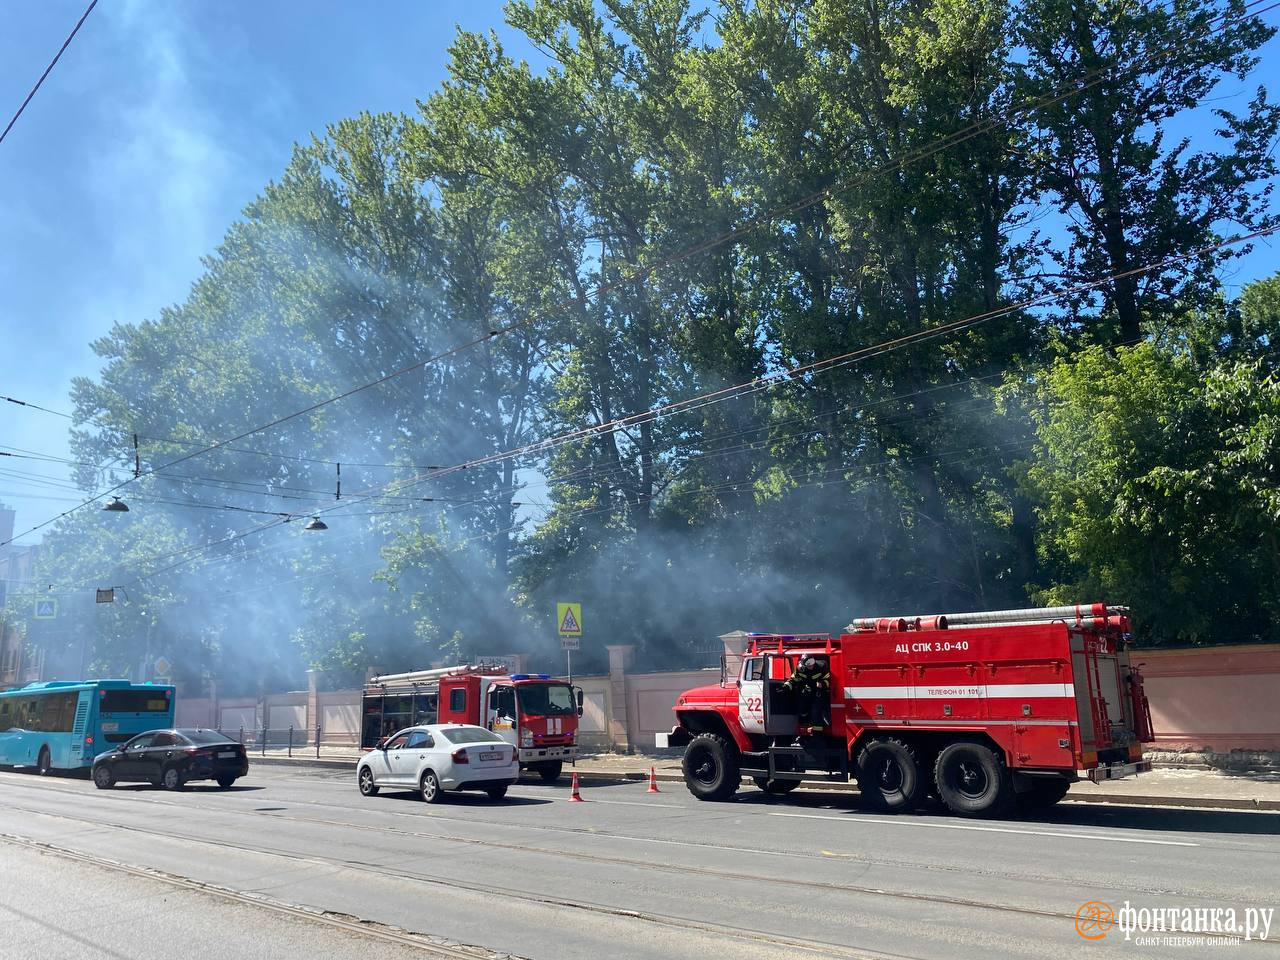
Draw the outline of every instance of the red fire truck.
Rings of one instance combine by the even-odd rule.
[[[908,811],[933,794],[956,815],[1000,816],[1017,804],[1030,807],[1057,803],[1079,776],[1100,782],[1148,771],[1141,744],[1153,739],[1141,676],[1128,657],[1128,608],[1095,605],[855,620],[841,636],[750,634],[737,677],[684,692],[674,706],[677,722],[670,734],[658,734],[658,746],[684,746],[683,771],[688,789],[701,800],[724,800],[734,795],[744,774],[769,793],[786,794],[804,779],[856,780],[865,803],[882,812]],[[816,718],[802,716],[795,685],[786,683],[810,655],[831,674]]]
[[[576,761],[578,721],[582,711],[582,690],[544,674],[507,674],[505,667],[482,665],[436,669],[373,677],[365,683],[362,698],[362,746],[371,750],[380,740],[405,727],[431,723],[465,723],[484,726],[518,747],[521,767],[537,771],[548,783],[559,778],[564,761]]]

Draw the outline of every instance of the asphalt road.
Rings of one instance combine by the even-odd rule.
[[[935,814],[886,817],[863,813],[855,797],[802,792],[781,800],[745,789],[732,804],[697,803],[677,784],[651,796],[640,783],[583,786],[587,804],[568,804],[568,785],[520,784],[501,803],[470,793],[430,807],[409,793],[360,798],[352,776],[328,771],[263,765],[229,791],[197,785],[175,794],[144,786],[100,791],[84,780],[0,771],[0,916],[5,916],[6,956],[86,956],[173,957],[195,944],[200,957],[499,956],[576,960],[607,958],[1059,958],[1065,955],[1221,956],[1222,947],[1137,946],[1116,929],[1089,943],[1076,932],[1075,913],[1087,900],[1138,907],[1280,907],[1280,814],[1063,805],[1035,819],[973,823]],[[1267,942],[1241,943],[1240,956],[1280,958],[1279,916]],[[93,954],[95,920],[113,913],[131,910],[131,922],[106,925],[101,954]],[[231,934],[257,946],[248,951]]]

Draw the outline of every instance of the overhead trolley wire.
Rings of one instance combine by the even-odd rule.
[[[482,462],[486,463],[523,455],[531,447],[542,450],[616,429],[620,424],[637,422],[644,418],[658,419],[789,382],[801,375],[820,374],[844,365],[891,352],[974,326],[1030,307],[1087,292],[1118,279],[1167,268],[1189,259],[1279,232],[1279,225],[1236,236],[1189,252],[1028,299],[1024,301],[813,362],[693,397],[639,414],[621,418],[582,430],[577,430],[528,445],[452,466],[427,477],[385,485],[383,489],[400,489]],[[321,517],[371,498],[355,497],[308,515]],[[188,561],[182,561],[177,564],[139,576],[134,582],[140,582]],[[243,533],[247,536],[285,521],[268,523]],[[1024,445],[1031,441],[1011,441],[1000,446]],[[615,510],[619,505],[614,503],[600,509]],[[856,465],[839,468],[848,471],[856,469]],[[214,546],[227,541],[221,540],[208,545]]]
[[[99,0],[92,0],[62,44],[53,58],[0,134],[0,144],[5,139],[17,121],[40,88],[72,41],[92,11],[96,6]]]

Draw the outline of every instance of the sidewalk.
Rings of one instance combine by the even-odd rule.
[[[1246,810],[1280,811],[1280,771],[1252,773],[1227,773],[1211,770],[1159,768],[1141,776],[1099,784],[1083,781],[1072,786],[1066,802],[1125,804],[1144,806],[1188,806]],[[683,778],[678,758],[602,753],[583,758],[573,767],[565,766],[565,773],[576,770],[582,779],[646,780],[652,765],[659,782],[682,782]],[[291,759],[278,749],[268,749],[266,756],[250,750],[250,761],[352,769],[361,754],[350,747],[321,747],[318,760],[313,746],[295,748]],[[820,789],[857,793],[854,783],[813,782],[805,785]]]

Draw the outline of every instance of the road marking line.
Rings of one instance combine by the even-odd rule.
[[[1193,842],[1080,834],[1050,831],[1026,830],[965,824],[930,822],[914,820],[862,817],[849,817],[794,813],[770,812],[769,816],[825,820],[846,823],[881,823],[899,826],[910,826],[1036,836],[1115,842],[1192,847],[1200,847],[1199,843]]]

